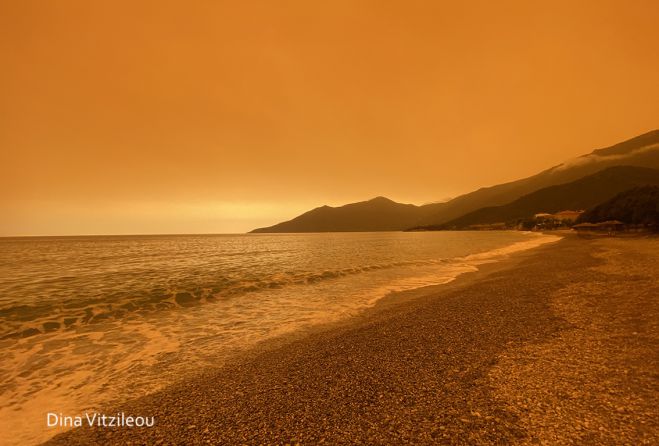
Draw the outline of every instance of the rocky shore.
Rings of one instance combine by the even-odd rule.
[[[120,411],[155,418],[154,428],[81,427],[54,437],[47,445],[95,444],[481,444],[659,444],[659,278],[655,268],[659,259],[659,239],[611,239],[585,240],[569,236],[559,242],[524,253],[481,272],[462,277],[454,283],[399,300],[391,299],[361,316],[294,339],[280,340],[251,353],[218,370],[205,372],[155,394],[123,404]]]

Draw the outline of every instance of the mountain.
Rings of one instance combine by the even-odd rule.
[[[523,196],[546,187],[570,182],[594,173],[609,167],[623,165],[647,167],[659,169],[659,130],[654,130],[618,144],[605,148],[595,150],[589,154],[573,159],[524,179],[485,188],[457,197],[449,202],[430,205],[432,207],[425,210],[423,219],[419,226],[440,225],[473,211],[488,206],[497,206],[509,203]]]
[[[659,170],[641,167],[629,166],[618,166],[608,168],[575,181],[560,185],[547,187],[524,196],[508,204],[500,206],[485,207],[467,214],[443,224],[440,228],[459,229],[476,224],[487,224],[503,222],[510,223],[519,220],[531,218],[534,214],[543,212],[554,213],[564,210],[573,210],[588,209],[613,197],[619,193],[634,187],[648,185],[659,185]],[[428,229],[437,229],[440,227],[432,227]]]
[[[291,220],[268,227],[256,229],[251,232],[288,232],[373,231],[400,230],[415,227],[430,228],[439,226],[481,208],[504,205],[526,195],[547,187],[568,183],[610,167],[623,165],[647,167],[659,169],[659,130],[655,130],[618,144],[593,151],[589,154],[573,159],[527,178],[477,190],[442,203],[434,203],[421,206],[397,203],[383,197],[339,207],[324,206],[314,209]]]
[[[370,200],[346,205],[339,207],[322,206],[305,213],[289,221],[283,222],[270,227],[255,229],[251,233],[315,232],[390,231],[402,230],[415,224],[421,216],[421,207],[410,204],[397,203],[384,197],[377,197]]]
[[[622,192],[609,200],[594,207],[583,213],[577,221],[582,222],[598,223],[611,220],[617,220],[629,224],[633,224],[654,225],[656,229],[659,224],[659,186],[653,186],[649,185],[635,188]]]

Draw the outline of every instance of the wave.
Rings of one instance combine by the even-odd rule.
[[[94,288],[96,295],[67,297],[61,300],[53,299],[46,302],[30,304],[16,304],[0,308],[0,319],[3,327],[0,331],[0,339],[23,338],[56,331],[74,329],[82,326],[143,316],[159,312],[181,310],[249,294],[290,287],[314,285],[344,277],[358,275],[375,271],[406,267],[427,267],[465,263],[472,266],[493,261],[510,254],[556,240],[561,237],[528,233],[532,238],[499,248],[456,258],[385,262],[316,271],[292,271],[266,274],[261,277],[245,269],[242,280],[220,277],[211,282],[196,283],[194,277],[187,277],[175,286],[158,285],[149,287],[148,285],[163,279],[161,275],[139,270],[132,273],[108,276],[100,289]],[[57,279],[49,278],[47,289],[72,288],[77,285],[71,282],[75,277],[64,276]],[[120,289],[128,282],[139,283],[142,278],[145,288],[133,287],[128,291]],[[52,285],[57,280],[57,286]]]
[[[495,262],[512,254],[537,247],[538,247],[544,244],[555,242],[563,238],[560,236],[543,234],[529,231],[525,231],[522,233],[534,237],[530,239],[513,243],[513,244],[481,253],[472,254],[462,258],[463,260],[477,264]]]
[[[144,315],[149,313],[187,308],[230,298],[241,295],[294,286],[302,286],[373,271],[408,266],[427,266],[445,263],[447,260],[427,260],[425,261],[403,261],[312,272],[294,272],[275,274],[261,278],[238,280],[219,279],[216,283],[207,283],[202,285],[192,284],[187,288],[168,289],[157,287],[147,290],[137,290],[133,293],[122,295],[110,294],[90,299],[67,300],[56,305],[51,303],[27,305],[23,304],[10,306],[0,309],[0,319],[7,328],[0,332],[0,340],[14,338],[23,338],[64,329],[72,329],[79,326],[126,318],[132,315]]]

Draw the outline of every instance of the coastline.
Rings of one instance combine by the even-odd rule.
[[[264,342],[224,366],[123,405],[122,411],[156,418],[156,427],[129,429],[83,427],[57,435],[45,444],[180,443],[321,443],[371,443],[394,442],[431,443],[479,443],[526,442],[532,440],[538,428],[519,411],[519,404],[509,405],[521,395],[505,377],[526,356],[514,355],[532,346],[543,345],[576,325],[556,308],[554,296],[588,279],[602,282],[606,275],[596,269],[607,261],[597,256],[607,251],[607,240],[588,241],[566,236],[562,241],[519,253],[499,262],[481,265],[478,272],[463,274],[450,283],[390,295],[359,316]],[[651,439],[657,434],[655,421],[647,421],[645,432],[630,432],[633,440]],[[592,435],[604,435],[597,425],[577,432]],[[650,362],[643,371],[657,373],[656,362]],[[645,393],[656,398],[656,389]]]

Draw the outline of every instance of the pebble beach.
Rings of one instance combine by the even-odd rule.
[[[483,267],[478,272],[466,274],[451,283],[390,296],[370,310],[348,320],[263,343],[221,368],[205,371],[165,389],[107,410],[155,418],[155,426],[137,428],[81,427],[56,435],[46,445],[101,444],[609,444],[657,444],[659,440],[659,329],[659,276],[655,270],[659,254],[658,238],[605,238],[589,240],[568,235],[562,240]]]

